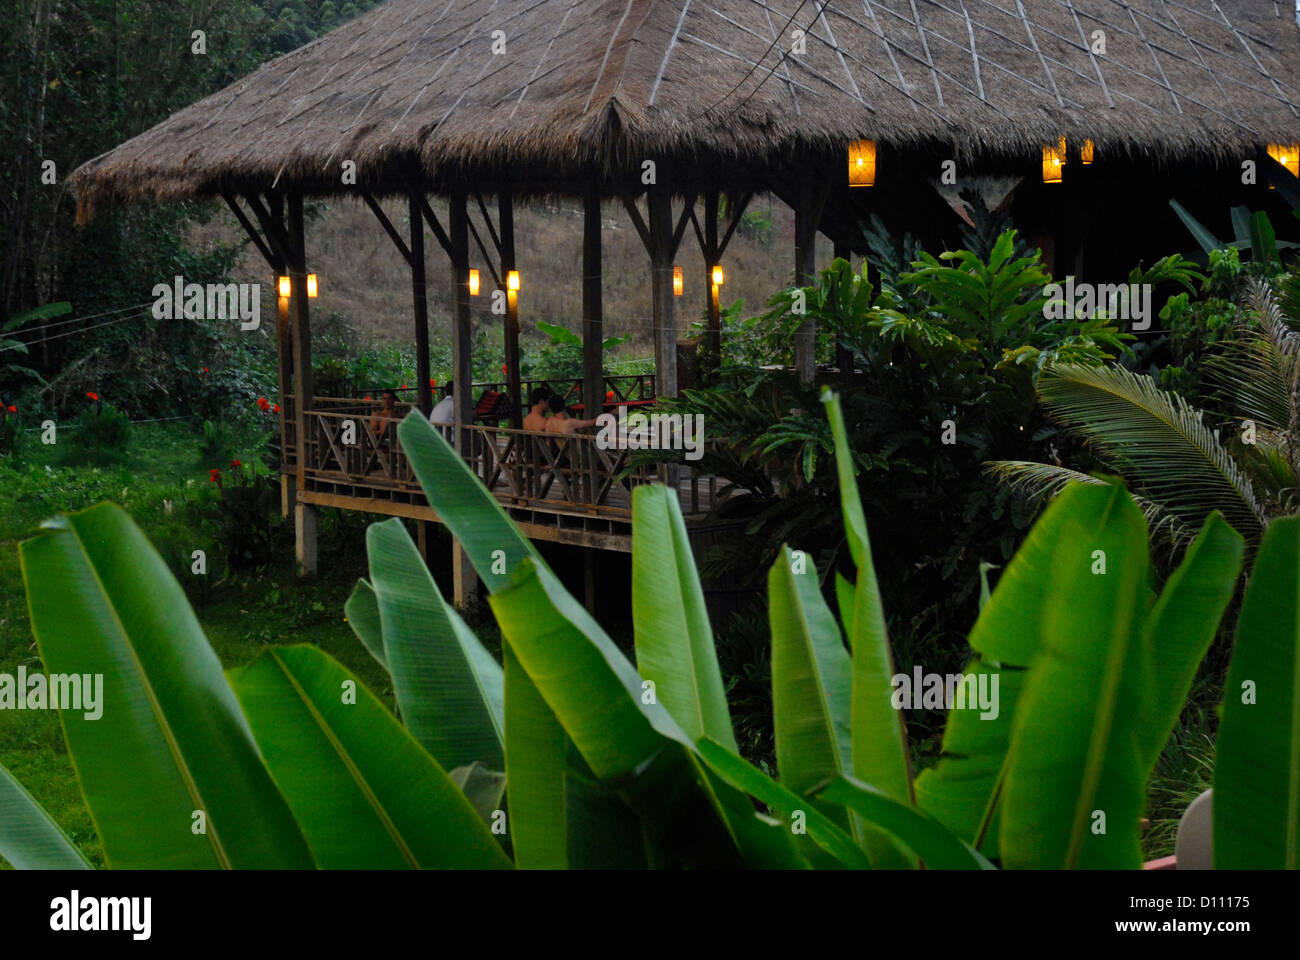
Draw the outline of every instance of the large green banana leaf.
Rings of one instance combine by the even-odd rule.
[[[372,586],[381,620],[384,651],[393,680],[394,693],[404,724],[415,737],[446,770],[481,762],[493,769],[504,768],[504,685],[502,669],[462,619],[444,599],[399,517],[371,525],[366,532]]]
[[[824,601],[815,568],[809,558],[802,558],[801,571],[796,573],[791,549],[784,547],[769,573],[769,615],[772,643],[772,683],[775,750],[782,785],[800,796],[821,783],[852,772],[849,706],[852,687],[852,663],[833,615]],[[857,830],[857,823],[842,807],[825,811],[840,828]]]
[[[91,869],[89,863],[50,816],[12,776],[4,767],[0,765],[0,856],[16,869],[77,870]]]
[[[1057,499],[1070,507],[1051,556],[1050,598],[1036,624],[1040,645],[1016,708],[1001,812],[999,849],[1005,868],[1135,868],[1140,865],[1139,820],[1144,806],[1146,774],[1141,738],[1151,701],[1150,660],[1141,629],[1148,599],[1147,529],[1142,512],[1119,484],[1111,486],[1078,485]]]
[[[642,678],[655,684],[657,698],[692,741],[707,736],[738,753],[705,602],[676,493],[658,484],[637,487],[633,496],[632,603],[637,669]]]
[[[1212,805],[1214,864],[1218,869],[1295,869],[1300,866],[1300,516],[1275,519],[1265,534],[1256,558],[1240,614],[1234,650],[1225,686],[1223,710],[1216,751]]]
[[[28,595],[32,626],[46,672],[103,678],[101,716],[92,720],[84,710],[62,710],[60,715],[70,755],[110,868],[309,868],[315,865],[292,814],[263,764],[249,726],[179,584],[143,534],[118,506],[105,504],[48,523],[39,535],[20,545],[20,558]]]
[[[250,664],[231,672],[231,682],[259,742],[268,765],[294,813],[321,868],[363,869],[508,867],[510,862],[478,813],[450,777],[355,676],[313,645],[270,647]]]

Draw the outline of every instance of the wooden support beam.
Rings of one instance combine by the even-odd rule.
[[[708,367],[704,372],[705,376],[712,376],[713,372],[722,361],[722,305],[719,301],[722,293],[713,283],[713,269],[722,261],[722,251],[718,245],[718,187],[712,185],[704,192],[704,288],[708,294],[708,334],[706,338]]]
[[[449,218],[446,247],[451,261],[455,307],[452,337],[453,388],[456,446],[463,459],[473,456],[474,433],[462,428],[473,423],[472,385],[472,320],[469,289],[469,233],[467,195],[464,190],[458,190],[449,197]],[[456,606],[462,608],[469,604],[477,594],[478,581],[468,557],[458,541],[453,540],[453,599]],[[426,216],[432,216],[432,211],[424,201]]]
[[[749,191],[742,199],[732,212],[728,227],[718,246],[717,255],[720,260],[737,228],[753,196],[753,192]]]
[[[825,201],[828,195],[831,180],[827,177],[819,188],[807,176],[798,181],[795,214],[794,284],[801,287],[814,281],[816,270],[815,242]],[[810,384],[814,381],[816,362],[816,322],[809,318],[797,331],[795,341],[796,369],[801,382]]]
[[[503,238],[499,236],[494,227],[481,193],[476,190],[475,198],[483,218],[485,226],[500,258],[504,256]],[[509,188],[503,185],[501,189],[502,194],[508,192]],[[503,275],[505,271],[503,267]]]
[[[291,225],[288,229],[279,216],[274,215],[268,206],[264,206],[256,194],[245,194],[245,200],[256,216],[272,252],[290,267],[297,259],[299,252],[296,247]]]
[[[409,266],[413,266],[412,252],[371,194],[367,191],[361,191],[360,196],[374,214]],[[413,233],[420,221],[418,210],[410,219]]]
[[[652,253],[653,242],[646,223],[642,216],[634,198],[628,192],[624,191],[619,194],[632,223],[641,239],[648,255]]]
[[[603,359],[603,314],[602,291],[601,206],[597,183],[593,175],[587,182],[584,192],[584,223],[582,261],[583,363],[583,392],[584,414],[587,419],[596,416],[603,410],[604,392]]]
[[[494,286],[498,288],[503,287],[503,276],[498,273],[494,261],[483,242],[471,218],[467,217],[469,231],[482,255],[486,266],[493,279]]]
[[[507,290],[507,310],[504,329],[504,346],[507,370],[507,393],[511,408],[511,425],[516,429],[521,429],[523,416],[522,407],[519,339],[518,298]],[[517,269],[514,232],[513,195],[510,187],[502,185],[498,197],[498,218],[500,226],[500,236],[494,238],[500,252],[502,278],[508,277],[510,272]],[[485,221],[487,216],[484,208]]]
[[[305,468],[309,458],[308,413],[313,401],[311,338],[306,280],[305,235],[302,193],[296,190],[288,196],[288,245],[294,253],[290,271],[291,289],[295,431],[297,450],[296,490],[300,493],[305,489]],[[315,506],[299,501],[295,506],[295,529],[296,555],[300,576],[313,577],[317,571],[317,539]]]
[[[677,331],[674,313],[675,303],[672,285],[673,260],[680,234],[673,229],[671,194],[666,187],[652,186],[648,198],[652,293],[652,309],[656,372],[656,392],[657,396],[676,397],[678,390],[677,367]],[[683,228],[683,222],[679,221],[678,227]]]
[[[448,257],[454,260],[453,244],[428,202],[424,194],[422,184],[415,178],[408,178],[408,191],[417,196],[420,210],[434,235]]]
[[[409,260],[411,269],[415,334],[417,394],[419,410],[427,419],[432,410],[432,390],[430,381],[428,313],[427,306],[427,285],[424,240],[424,231],[419,203],[422,194],[409,193],[410,255]]]
[[[282,259],[273,253],[241,208],[236,198],[228,191],[222,190],[222,197],[238,221],[248,237],[254,244],[272,271],[278,276],[283,272],[284,263]]]

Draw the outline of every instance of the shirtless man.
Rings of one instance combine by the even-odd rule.
[[[538,387],[530,395],[531,409],[522,422],[522,429],[532,431],[543,431],[547,430],[546,412],[551,395],[551,391],[545,387]]]
[[[549,405],[552,412],[550,417],[545,421],[545,431],[554,433],[571,434],[580,429],[597,425],[597,419],[580,420],[569,417],[565,412],[565,404],[562,397],[555,395],[550,398]]]
[[[396,398],[396,392],[390,389],[385,389],[382,395],[382,408],[373,415],[370,422],[371,430],[378,439],[381,446],[388,446],[390,440],[389,429],[389,421],[399,419],[395,410]]]

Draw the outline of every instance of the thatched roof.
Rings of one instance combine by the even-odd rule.
[[[760,178],[767,164],[841,151],[850,139],[869,138],[898,149],[939,147],[960,158],[1029,155],[1057,136],[1094,139],[1101,156],[1228,158],[1270,142],[1300,142],[1300,34],[1291,0],[393,0],[285,56],[79,168],[73,176],[84,212],[110,198],[185,197],[219,190],[297,185],[311,193],[342,193],[341,162],[355,160],[360,181],[381,191],[398,186],[400,165],[418,163],[435,190],[470,179],[478,186],[506,176],[526,188],[560,189],[598,171],[634,184],[642,159],[658,157],[689,163],[743,160],[735,175]],[[806,53],[790,51],[795,28],[806,32]],[[1097,30],[1105,32],[1105,55],[1090,50]],[[494,31],[502,31],[506,52],[493,54]]]

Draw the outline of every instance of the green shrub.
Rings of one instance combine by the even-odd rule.
[[[70,431],[64,461],[66,465],[94,465],[105,466],[123,463],[128,459],[132,426],[129,419],[112,404],[102,401],[96,393],[87,393],[87,400],[91,402],[76,419]]]

